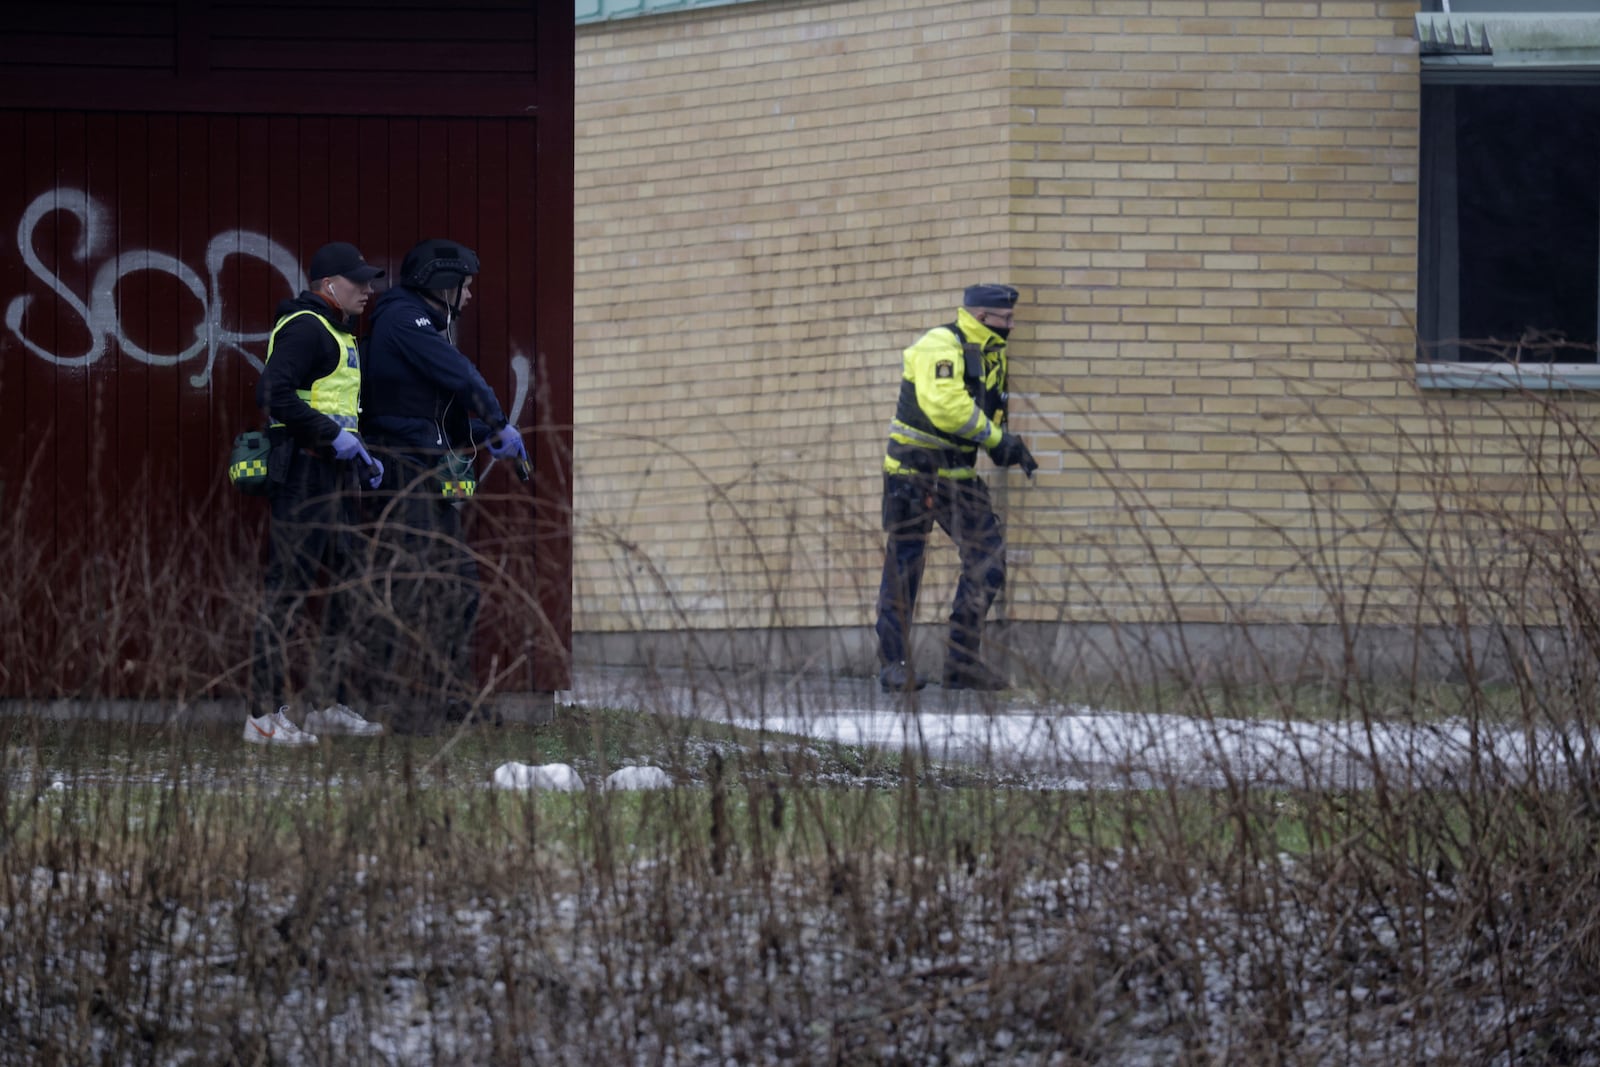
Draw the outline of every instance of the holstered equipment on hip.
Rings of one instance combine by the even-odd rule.
[[[441,456],[438,463],[437,474],[442,499],[451,503],[460,503],[472,497],[476,491],[477,481],[472,457],[451,452]]]

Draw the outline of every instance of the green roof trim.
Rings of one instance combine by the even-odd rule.
[[[575,22],[579,25],[651,15],[750,2],[750,0],[575,0]]]

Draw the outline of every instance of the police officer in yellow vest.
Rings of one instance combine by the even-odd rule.
[[[927,539],[935,522],[952,538],[960,557],[961,571],[951,613],[942,681],[950,689],[995,690],[1006,688],[1007,682],[978,659],[984,619],[1005,578],[1003,529],[974,465],[981,447],[999,467],[1020,466],[1030,477],[1037,464],[1021,438],[1005,429],[1008,366],[1006,343],[1013,321],[1017,290],[1007,285],[984,284],[967,287],[955,322],[930,330],[903,353],[903,375],[883,467],[882,521],[888,538],[877,606],[881,687],[887,692],[920,689],[926,684],[907,663],[907,638],[923,573]]]
[[[263,602],[253,637],[250,706],[244,732],[246,742],[275,745],[312,745],[320,734],[374,735],[384,730],[346,706],[342,685],[354,615],[346,580],[354,575],[352,533],[360,518],[358,493],[380,482],[383,471],[360,440],[358,425],[361,370],[354,328],[383,270],[368,265],[354,245],[338,241],[319,248],[308,265],[309,289],[279,305],[257,391],[257,403],[268,415],[273,446],[269,467],[272,489],[269,556]],[[301,730],[290,717],[289,663],[307,613],[303,610],[325,564],[337,586],[322,611],[322,627],[304,669],[311,709]]]

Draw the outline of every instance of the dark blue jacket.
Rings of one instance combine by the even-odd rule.
[[[382,292],[369,314],[371,326],[362,356],[362,407],[360,423],[362,436],[373,445],[401,448],[430,449],[465,446],[487,431],[497,430],[508,422],[493,392],[472,362],[451,343],[444,331],[446,319],[416,292],[399,286]],[[473,416],[483,424],[474,434]]]

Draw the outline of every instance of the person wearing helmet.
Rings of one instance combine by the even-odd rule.
[[[903,374],[883,465],[882,522],[888,536],[877,607],[881,689],[892,692],[917,690],[926,684],[908,664],[908,633],[922,578],[927,540],[935,523],[950,536],[958,551],[961,569],[950,616],[942,681],[946,689],[996,691],[1010,683],[978,659],[984,620],[1005,579],[1004,531],[974,464],[980,447],[999,468],[1019,466],[1029,477],[1038,466],[1023,440],[1006,428],[1008,343],[1018,291],[1009,285],[981,284],[967,287],[954,322],[930,330],[903,352]]]
[[[398,732],[429,733],[443,721],[461,717],[477,689],[472,680],[471,639],[479,604],[478,569],[464,536],[462,507],[475,489],[474,453],[481,443],[494,458],[526,462],[528,452],[481,372],[453,341],[457,320],[469,304],[480,263],[473,250],[451,239],[421,241],[406,254],[399,270],[399,285],[384,292],[374,305],[364,359],[361,432],[385,470],[377,512],[380,567],[394,567],[393,618],[384,637],[375,642],[378,685],[395,705],[393,726]]]

